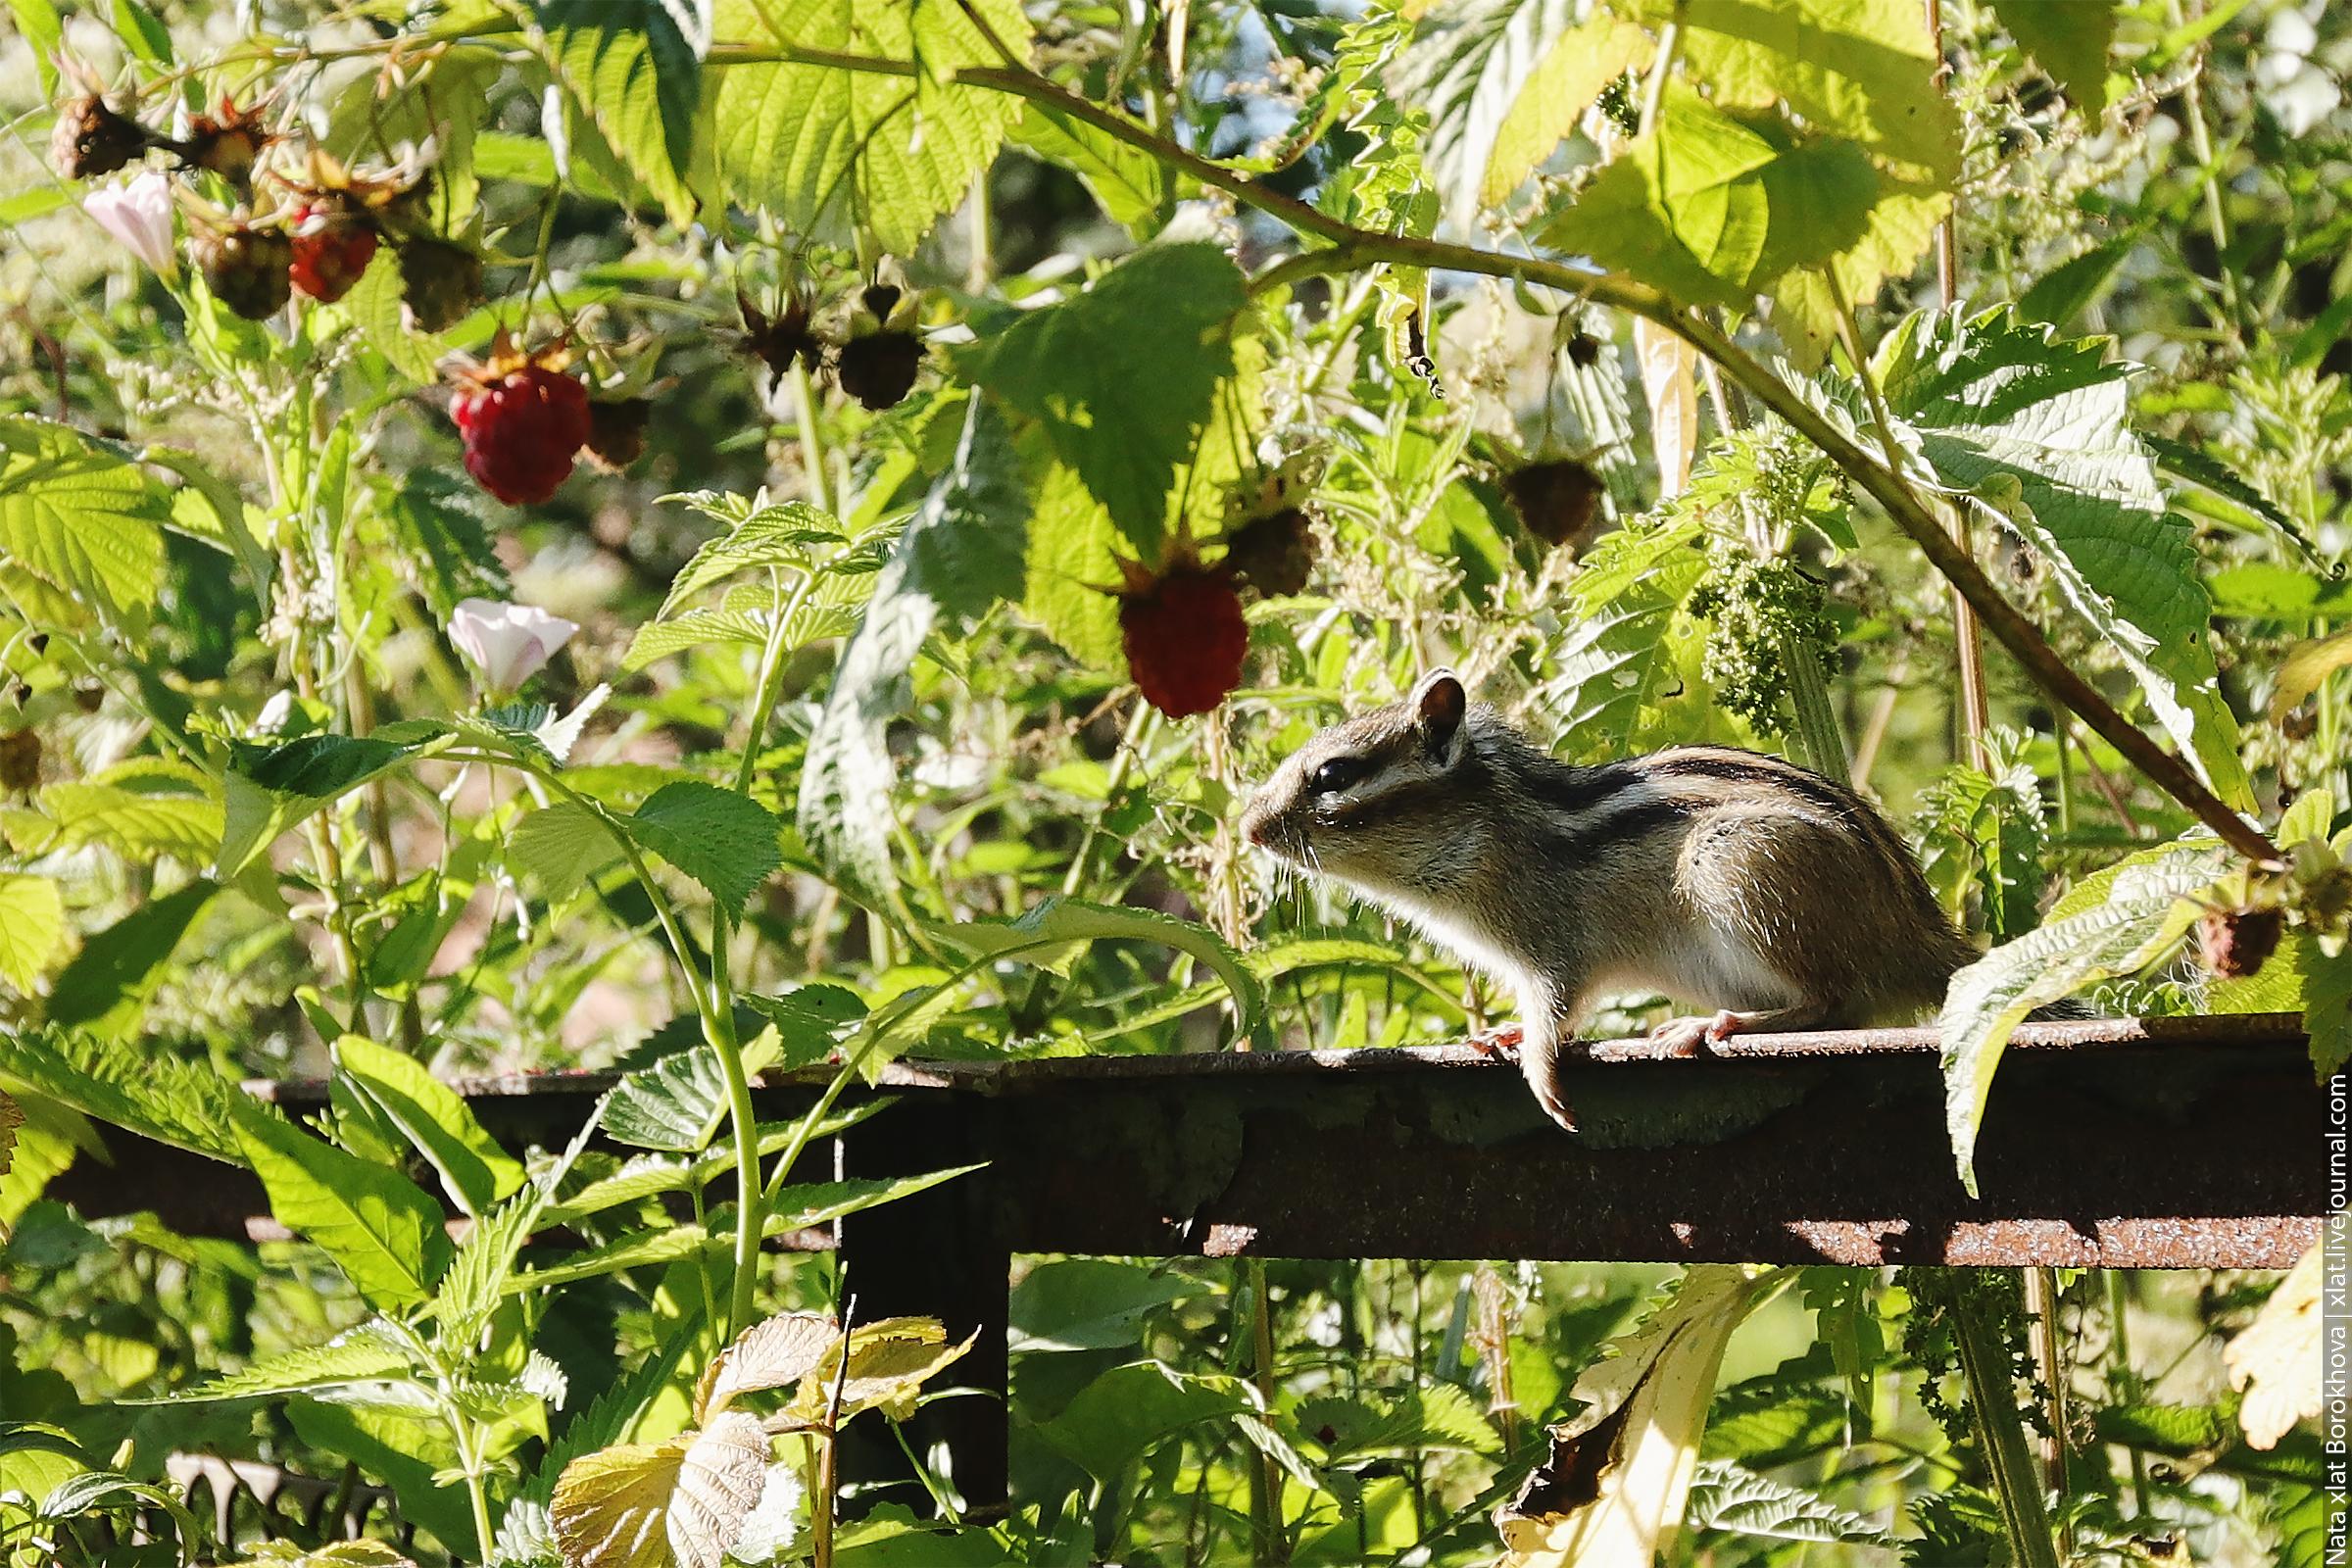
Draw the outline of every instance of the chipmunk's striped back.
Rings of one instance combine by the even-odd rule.
[[[1546,1106],[1567,1121],[1550,1077],[1556,1050],[1601,994],[1646,988],[1715,1010],[1714,1018],[1662,1025],[1661,1037],[1685,1048],[1734,1031],[1850,1026],[1914,1014],[1939,1002],[1948,976],[1974,953],[1942,912],[1901,840],[1874,808],[1844,787],[1780,759],[1719,746],[1689,746],[1586,768],[1561,763],[1532,746],[1492,709],[1468,703],[1458,679],[1443,669],[1426,678],[1408,701],[1327,729],[1287,760],[1253,797],[1242,820],[1245,835],[1282,859],[1353,887],[1516,989],[1522,1005],[1525,1069]]]

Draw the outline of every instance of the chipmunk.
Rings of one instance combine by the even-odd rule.
[[[1855,1027],[1939,1006],[1951,974],[1978,955],[1941,909],[1903,842],[1876,809],[1848,789],[1776,757],[1717,746],[1686,746],[1590,767],[1564,764],[1539,751],[1488,705],[1472,704],[1452,670],[1435,669],[1401,702],[1327,729],[1287,760],[1250,799],[1240,823],[1245,837],[1286,862],[1352,887],[1517,993],[1521,1067],[1539,1102],[1565,1129],[1577,1125],[1554,1078],[1557,1058],[1599,995],[1644,988],[1715,1010],[1710,1017],[1674,1017],[1651,1032],[1661,1054],[1688,1054],[1736,1033]]]

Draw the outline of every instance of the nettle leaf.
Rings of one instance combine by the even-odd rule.
[[[248,1162],[233,1127],[238,1113],[276,1114],[257,1104],[210,1066],[74,1031],[44,1028],[18,1032],[0,1031],[0,1071],[48,1098],[94,1118],[172,1146],[236,1165]]]
[[[1189,1376],[1155,1361],[1142,1361],[1106,1371],[1090,1382],[1055,1418],[1032,1429],[1050,1446],[1101,1481],[1113,1482],[1161,1439],[1191,1426],[1253,1412],[1255,1406],[1233,1387],[1239,1380]]]
[[[780,632],[776,626],[778,612],[776,591],[760,585],[731,590],[722,606],[700,608],[641,625],[621,664],[632,673],[678,652],[721,642],[753,647],[763,647],[772,633],[780,635],[786,648],[797,648],[816,640],[843,636],[854,630],[858,619],[848,608],[808,598],[785,608]]]
[[[2111,0],[2051,5],[2039,0],[1992,0],[1992,10],[2022,50],[2031,55],[2057,83],[2092,125],[2096,125],[2107,103],[2107,62],[2116,27],[2116,9]]]
[[[725,533],[704,544],[675,577],[659,613],[662,617],[673,613],[696,593],[738,572],[765,567],[808,568],[813,560],[812,546],[848,543],[848,537],[835,517],[803,501],[769,503],[764,490],[750,499],[708,492],[681,493],[662,499],[683,502],[728,525]]]
[[[1115,138],[1096,126],[1044,104],[1026,102],[1019,118],[1007,128],[1006,138],[1046,161],[1075,172],[1108,218],[1125,226],[1139,243],[1149,240],[1162,225],[1172,187],[1185,184],[1149,154]]]
[[[1147,1315],[1164,1304],[1208,1291],[1210,1286],[1187,1276],[1105,1259],[1069,1259],[1044,1263],[1032,1268],[1010,1294],[1008,1305],[1013,1349],[1028,1352],[1118,1348],[1138,1344]]]
[[[2197,572],[2192,525],[2167,511],[2152,462],[2128,425],[2131,367],[2107,361],[2099,341],[2061,342],[2003,309],[1964,320],[1958,313],[1915,313],[1883,344],[1877,359],[1890,410],[1907,427],[1897,434],[1917,451],[1944,486],[1963,491],[2022,533],[2050,566],[2066,598],[2134,674],[2158,722],[2227,803],[2251,810],[2255,802],[2238,754],[2238,726],[2222,694],[2210,638],[2211,599]]]
[[[1677,298],[1742,307],[1793,269],[1820,265],[1866,237],[1881,185],[1879,173],[1861,143],[1837,135],[1799,139],[1773,115],[1735,117],[1679,85],[1668,87],[1658,128],[1629,145],[1544,232],[1544,243],[1656,282]]]
[[[2352,946],[2345,946],[2329,956],[2316,940],[2306,937],[2295,946],[2296,969],[2302,984],[2304,1021],[2316,1075],[2323,1083],[2352,1060]]]
[[[954,84],[956,71],[1005,63],[971,18],[979,17],[1016,58],[1026,61],[1030,34],[1027,18],[1014,0],[979,0],[971,7],[895,4],[888,0],[723,0],[716,17],[719,36],[904,62],[906,74],[785,64],[734,64],[724,73],[717,95],[717,158],[728,188],[746,205],[763,205],[796,231],[854,220],[871,225],[884,250],[913,254],[937,218],[960,205],[976,176],[988,167],[1021,104],[1013,95]]]
[[[1024,314],[1004,331],[955,353],[958,371],[1017,411],[1041,421],[1061,460],[1076,470],[1137,553],[1156,560],[1174,472],[1192,458],[1212,410],[1218,384],[1236,370],[1230,324],[1248,303],[1244,277],[1221,248],[1205,242],[1149,247],[1115,268],[1072,299]]]
[[[50,878],[23,873],[0,873],[0,974],[23,995],[30,997],[64,940],[66,928],[64,902],[57,883]]]
[[[651,1066],[624,1076],[613,1090],[604,1117],[604,1131],[615,1140],[638,1148],[698,1152],[708,1146],[727,1108],[723,1069],[711,1046],[704,1044],[666,1056]]]
[[[691,222],[698,203],[689,184],[696,121],[703,97],[703,57],[710,46],[710,18],[662,0],[539,0],[529,8],[535,43],[549,66],[594,121],[605,141],[663,206],[673,222]]]
[[[281,1118],[262,1115],[250,1102],[235,1109],[234,1127],[247,1158],[262,1178],[277,1220],[315,1243],[332,1258],[369,1303],[389,1312],[423,1303],[449,1262],[452,1250],[440,1207],[405,1176],[346,1152]]]
[[[405,1378],[414,1370],[407,1352],[375,1320],[340,1335],[321,1346],[300,1349],[263,1360],[239,1372],[220,1376],[197,1387],[155,1398],[118,1400],[130,1405],[173,1404],[283,1395],[336,1385]]]
[[[88,1026],[101,1035],[117,1036],[135,1024],[178,943],[220,891],[220,884],[200,878],[166,896],[155,899],[91,938],[57,979],[46,1009],[51,1023],[61,1026]]]
[[[332,1047],[336,1066],[433,1165],[450,1197],[466,1214],[480,1216],[523,1185],[524,1169],[486,1133],[464,1100],[415,1058],[357,1035],[345,1035]]]
[[[1447,217],[1466,232],[1474,231],[1480,207],[1498,205],[1568,135],[1603,86],[1625,73],[1647,65],[1652,43],[1642,28],[1600,13],[1580,24],[1574,0],[1449,0],[1422,16],[1412,43],[1399,54],[1393,74],[1396,102],[1426,106],[1431,120],[1423,161],[1443,195]]]
[[[217,873],[230,879],[281,833],[343,795],[404,763],[441,749],[455,736],[449,726],[431,721],[413,721],[366,738],[320,734],[272,745],[232,740],[224,782],[225,815]]]
[[[19,567],[48,587],[108,617],[153,604],[164,568],[163,523],[170,511],[159,490],[133,465],[65,425],[29,416],[0,416],[0,560]]]
[[[1839,1508],[1817,1494],[1785,1485],[1756,1474],[1729,1460],[1713,1459],[1700,1462],[1691,1480],[1685,1518],[1686,1528],[1777,1540],[1858,1544],[1893,1549],[1894,1539],[1860,1515]]]
[[[1224,983],[1234,1000],[1238,1033],[1248,1034],[1264,1010],[1263,987],[1239,955],[1207,928],[1154,910],[1096,905],[1051,896],[1012,921],[927,922],[925,928],[937,942],[977,955],[1001,955],[1051,969],[1067,964],[1082,945],[1104,939],[1142,940],[1174,947],[1206,964]]]
[[[941,617],[971,617],[1021,591],[1029,507],[1018,461],[1002,414],[976,396],[967,402],[963,430],[951,468],[936,481],[878,577],[857,634],[843,652],[822,714],[809,737],[798,800],[798,824],[803,840],[824,864],[878,892],[891,884],[890,837],[899,772],[885,742],[886,725],[909,706],[909,671]]]
[[[1551,747],[1573,761],[1590,761],[1620,755],[1624,737],[1637,730],[1640,714],[1677,680],[1674,662],[1658,656],[1671,618],[1708,568],[1702,526],[1693,520],[1657,528],[1630,527],[1603,538],[1589,555],[1568,590],[1574,612],[1553,651],[1559,673],[1544,686],[1534,708],[1556,726]]]
[[[1954,974],[1937,1023],[1943,1046],[1947,1128],[1961,1178],[1972,1196],[1977,1194],[1972,1155],[1995,1070],[2012,1031],[2030,1010],[2102,979],[2134,971],[2177,943],[2195,916],[2196,906],[2186,900],[2222,874],[2229,854],[2212,840],[2188,840],[2134,855],[2072,890],[2039,928],[1991,952]]]
[[[770,1441],[757,1416],[726,1411],[706,1430],[684,1432],[662,1444],[614,1446],[570,1462],[556,1486],[550,1519],[568,1565],[585,1568],[718,1568],[760,1497],[767,1476]]]
[[[702,781],[682,781],[663,786],[620,822],[638,844],[703,885],[721,907],[739,911],[757,890],[782,863],[778,819],[764,808],[736,793]]]

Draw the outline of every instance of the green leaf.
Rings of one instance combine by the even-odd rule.
[[[551,898],[559,900],[586,888],[594,874],[622,857],[622,848],[603,818],[587,807],[570,802],[560,802],[522,816],[508,834],[506,862]]]
[[[1556,727],[1553,748],[1571,760],[1588,762],[1622,755],[1624,737],[1636,732],[1641,713],[1674,686],[1679,676],[1673,660],[1658,656],[1671,619],[1709,566],[1700,524],[1693,520],[1657,527],[1635,525],[1604,537],[1586,558],[1568,592],[1573,613],[1567,616],[1553,652],[1557,672],[1544,687],[1540,708]]]
[[[665,1056],[651,1066],[628,1074],[614,1087],[604,1117],[604,1131],[617,1142],[640,1148],[699,1152],[708,1147],[727,1109],[724,1074],[714,1049],[707,1043]]]
[[[11,9],[16,19],[18,30],[28,43],[44,101],[58,96],[59,76],[55,61],[63,42],[62,21],[51,0],[10,0]]]
[[[1862,1516],[1839,1508],[1817,1494],[1773,1481],[1727,1460],[1713,1459],[1700,1462],[1691,1482],[1685,1512],[1685,1528],[1776,1540],[1865,1545],[1892,1550],[1895,1540]]]
[[[89,939],[57,980],[48,1003],[50,1022],[62,1026],[87,1025],[104,1035],[120,1035],[136,1022],[179,941],[220,892],[220,884],[200,878],[171,894],[152,901]]]
[[[439,1206],[406,1177],[338,1149],[280,1118],[263,1115],[248,1104],[235,1110],[234,1129],[247,1157],[262,1178],[275,1218],[322,1249],[338,1265],[363,1297],[381,1310],[394,1311],[423,1303],[449,1262],[452,1250]]]
[[[2140,240],[2136,232],[2112,240],[2067,262],[2040,278],[2017,301],[2018,314],[2025,319],[2063,327],[2092,302]]]
[[[522,1186],[524,1171],[483,1129],[464,1100],[412,1057],[357,1035],[345,1035],[333,1046],[336,1067],[357,1086],[434,1166],[451,1198],[466,1214],[479,1216]]]
[[[2302,981],[2305,1025],[2316,1074],[2323,1083],[2352,1059],[2352,946],[2340,947],[2332,956],[2326,954],[2317,940],[2306,939],[2295,946],[2296,970]]]
[[[1143,559],[1156,560],[1175,469],[1192,459],[1221,382],[1235,370],[1230,324],[1246,305],[1245,279],[1221,248],[1204,242],[1151,246],[1114,268],[1077,297],[1022,315],[1006,329],[956,353],[959,371],[1017,411],[1041,421],[1061,460],[1076,470]]]
[[[155,486],[133,466],[67,426],[29,416],[0,416],[0,556],[78,604],[109,617],[153,604],[165,564],[161,522],[170,510]]]
[[[876,581],[861,624],[842,654],[822,714],[809,736],[797,803],[800,836],[822,863],[875,894],[891,885],[890,844],[899,772],[884,739],[888,723],[906,710],[912,698],[908,672],[942,617],[973,617],[1021,591],[1029,504],[1004,416],[983,399],[971,398],[953,464],[931,489]]]
[[[1208,1291],[1210,1286],[1187,1276],[1104,1259],[1070,1259],[1038,1264],[1010,1292],[1009,1308],[1013,1349],[1017,1352],[1081,1350],[1124,1348],[1138,1344],[1147,1315],[1161,1305]]]
[[[777,602],[775,591],[762,585],[732,589],[722,607],[695,609],[640,626],[622,662],[623,669],[635,673],[661,659],[691,649],[717,643],[731,643],[754,648],[764,647],[776,623]],[[788,609],[780,636],[786,648],[797,648],[816,640],[848,635],[858,623],[853,612],[840,606],[805,599]]]
[[[727,531],[704,544],[674,578],[658,615],[665,617],[675,612],[696,593],[738,572],[768,567],[808,570],[813,559],[811,547],[848,542],[837,518],[803,501],[768,504],[765,490],[750,500],[707,491],[669,496],[663,500],[683,501],[725,523]]]
[[[2035,931],[1996,949],[1954,975],[1938,1022],[1943,1048],[1947,1125],[1960,1177],[1973,1197],[1977,1193],[1972,1153],[1995,1069],[2012,1031],[2033,1007],[2061,999],[2097,980],[2136,970],[2178,941],[2195,915],[2187,897],[2212,883],[2227,863],[2228,853],[2210,840],[2189,840],[2144,853],[2111,870],[2094,893],[2091,879],[2052,909],[2050,918]]]
[[[41,791],[40,805],[60,825],[53,849],[66,850],[99,843],[133,860],[169,855],[188,864],[203,864],[218,856],[224,822],[222,804],[183,778],[166,772],[52,785]]]
[[[1777,1467],[1846,1447],[1853,1431],[1856,1413],[1843,1396],[1815,1382],[1792,1387],[1779,1384],[1751,1389],[1742,1385],[1719,1392],[1710,1409],[1702,1451],[1703,1457],[1739,1459],[1761,1467]]]
[[[168,70],[173,62],[174,54],[169,29],[157,15],[139,0],[112,0],[113,29],[130,52],[141,61],[160,70]]]
[[[1915,313],[1882,345],[1877,359],[1888,405],[1942,485],[1967,493],[2021,532],[2048,564],[2065,597],[2132,671],[2157,720],[2225,801],[2245,810],[2255,805],[2238,752],[2238,726],[2222,696],[2210,636],[2211,601],[2199,579],[2191,525],[2167,512],[2151,460],[2129,428],[2129,366],[2109,363],[2098,341],[2059,342],[2005,309],[1965,319],[1957,313]]]
[[[717,95],[716,151],[724,180],[740,202],[767,207],[792,230],[814,230],[821,222],[869,223],[885,251],[912,255],[937,218],[960,205],[975,178],[991,162],[1021,102],[1012,95],[953,84],[954,73],[968,67],[1003,67],[1004,61],[959,5],[905,5],[873,0],[722,0],[716,35],[898,62],[906,74],[807,65],[734,64],[723,74]],[[1026,59],[1030,24],[1014,0],[976,0],[971,9],[1017,58]]]
[[[2045,0],[1992,0],[1992,10],[2023,51],[2031,55],[2059,85],[2090,125],[2097,125],[2107,103],[2107,61],[2117,25],[2114,0],[2075,0],[2054,6]]]
[[[232,741],[225,781],[226,809],[217,874],[231,879],[280,833],[339,797],[405,762],[443,748],[454,735],[447,725],[422,722],[394,731],[401,739],[318,734],[273,745]]]
[[[38,982],[63,941],[66,928],[64,903],[57,884],[47,877],[21,873],[0,873],[0,974],[24,996],[33,997]]]
[[[1066,962],[1070,955],[1052,951],[1103,939],[1142,940],[1172,946],[1205,963],[1224,982],[1235,1002],[1238,1034],[1248,1034],[1263,1012],[1263,989],[1240,956],[1208,928],[1150,909],[1101,906],[1051,896],[1012,921],[927,922],[925,928],[937,942],[978,955],[1004,955],[1048,968]]]
[[[2276,528],[2315,569],[2321,567],[2322,558],[2317,547],[2294,518],[2208,452],[2144,430],[2139,437],[2155,456],[2159,466],[2168,476],[2187,481]],[[2316,595],[2319,585],[2315,579],[2306,578]],[[2256,564],[2255,570],[2268,564]]]
[[[1302,1400],[1297,1412],[1298,1428],[1312,1433],[1329,1426],[1334,1437],[1322,1445],[1329,1458],[1440,1447],[1458,1448],[1480,1453],[1495,1453],[1500,1446],[1497,1434],[1465,1391],[1452,1383],[1435,1383],[1383,1397],[1354,1399],[1330,1398]]]
[[[1149,240],[1162,225],[1170,188],[1170,174],[1155,158],[1093,125],[1037,102],[1028,102],[1006,132],[1008,139],[1046,161],[1075,172],[1108,218],[1125,226],[1139,243]]]
[[[543,1502],[552,1495],[559,1476],[575,1457],[600,1450],[621,1440],[671,1379],[684,1355],[702,1337],[703,1319],[699,1310],[680,1323],[669,1325],[655,1348],[633,1373],[608,1389],[564,1428],[562,1435],[549,1448],[533,1478],[522,1486],[518,1497]]]
[[[416,468],[404,475],[387,511],[387,515],[418,565],[417,585],[437,620],[447,623],[460,601],[471,596],[506,601],[513,593],[511,581],[492,545],[492,530],[483,518],[478,492],[469,492],[432,468]]]
[[[673,223],[691,222],[698,203],[689,184],[696,123],[703,97],[703,56],[709,48],[708,17],[700,19],[695,34],[681,27],[678,9],[662,0],[537,0],[530,8],[535,47],[591,117],[610,148],[662,204]]]
[[[1037,1437],[1102,1483],[1114,1483],[1150,1448],[1169,1435],[1195,1425],[1253,1411],[1251,1402],[1233,1389],[1237,1379],[1191,1377],[1158,1362],[1149,1360],[1107,1370],[1080,1391],[1058,1416],[1032,1429]]]
[[[333,99],[324,142],[326,150],[350,167],[379,164],[405,143],[419,147],[431,136],[437,151],[425,225],[440,234],[461,234],[474,222],[479,194],[473,152],[475,138],[501,76],[510,69],[502,49],[478,42],[453,42],[418,51],[394,89],[384,92],[385,79],[370,72],[354,73]],[[429,368],[420,376],[368,325],[368,341],[414,379],[429,385],[437,376]],[[370,265],[370,274],[396,260],[385,244]],[[411,350],[420,355],[434,345],[434,339],[420,339]],[[478,23],[504,20],[476,12]],[[389,272],[397,297],[397,265]]]
[[[90,1116],[173,1147],[238,1165],[248,1162],[234,1128],[237,1114],[276,1114],[257,1104],[210,1066],[75,1032],[46,1028],[22,1032],[0,1031],[0,1072]]]
[[[1785,102],[1808,126],[1858,142],[1900,178],[1944,184],[1959,174],[1960,114],[1936,79],[1942,68],[1920,8],[1904,0],[1696,0],[1687,12],[1682,56],[1721,108],[1768,112]]]
[[[781,865],[780,824],[772,813],[748,798],[702,781],[681,781],[663,786],[620,822],[636,842],[708,889],[718,906],[740,911],[760,884]]]
[[[124,1405],[176,1404],[283,1395],[334,1385],[405,1378],[413,1372],[412,1363],[396,1340],[371,1322],[343,1333],[323,1345],[273,1356],[241,1370],[161,1397],[118,1399]]]
[[[362,277],[337,307],[352,318],[365,340],[401,375],[419,385],[431,385],[439,378],[438,365],[453,349],[444,337],[413,330],[403,318],[402,304],[404,287],[397,251],[392,245],[380,245]],[[429,469],[413,469],[404,480],[403,494],[428,481]],[[436,617],[446,622],[449,612],[433,600],[435,585],[428,575],[420,586],[435,607]],[[504,598],[504,593],[489,593],[483,597]]]
[[[1107,510],[1091,494],[1075,469],[1056,463],[1041,482],[1029,530],[1023,611],[1081,664],[1121,680],[1127,675],[1117,598],[1107,589],[1121,580],[1114,550],[1119,535]]]

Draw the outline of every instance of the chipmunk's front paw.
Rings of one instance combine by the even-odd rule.
[[[1705,1048],[1719,1045],[1740,1030],[1744,1021],[1740,1014],[1725,1009],[1709,1017],[1688,1017],[1669,1019],[1651,1030],[1648,1037],[1657,1054],[1664,1056],[1687,1057],[1699,1055]]]

